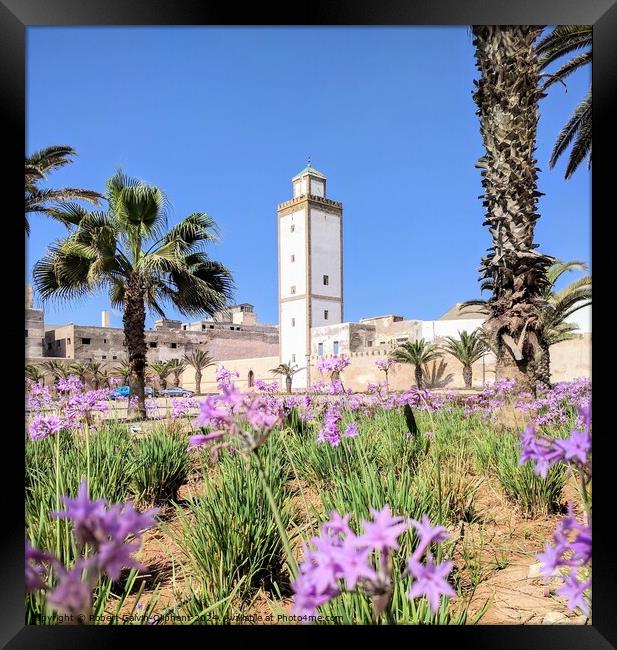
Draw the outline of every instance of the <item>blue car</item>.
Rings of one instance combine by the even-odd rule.
[[[113,390],[110,395],[110,399],[112,400],[124,398],[128,398],[131,393],[129,386],[120,386]],[[144,393],[147,398],[155,397],[155,393],[153,387],[145,387]]]

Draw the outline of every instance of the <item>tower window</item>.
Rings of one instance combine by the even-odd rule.
[[[295,226],[296,225],[292,224],[290,229],[292,233],[295,232]]]
[[[333,344],[333,353],[334,355],[338,355],[339,351],[339,341],[334,341]]]
[[[296,322],[295,318],[292,318],[291,321],[291,326],[294,327],[295,327]]]
[[[177,347],[177,343],[171,343],[170,346],[172,349],[176,349]]]
[[[296,291],[296,286],[294,285],[290,287],[290,293],[291,295],[295,295]]]
[[[324,310],[324,320],[328,320],[328,316],[329,314],[328,310]]]
[[[291,256],[291,261],[292,263],[295,262],[295,256],[293,253]]]
[[[318,354],[319,356],[323,356],[324,345],[321,341],[318,345]]]
[[[87,345],[91,344],[91,339],[89,338],[82,338],[81,340],[82,344]]]
[[[329,276],[327,275],[323,275],[323,285],[325,286],[329,285]]]
[[[150,342],[149,345],[150,348],[157,348],[157,342]]]

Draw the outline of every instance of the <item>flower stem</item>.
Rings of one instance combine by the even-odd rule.
[[[254,453],[257,463],[258,472],[263,486],[281,538],[285,550],[292,579],[296,578],[298,574],[298,567],[292,552],[286,530],[281,519],[279,510],[267,480],[261,459],[257,448]]]

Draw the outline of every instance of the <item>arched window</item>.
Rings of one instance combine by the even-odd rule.
[[[254,373],[251,369],[248,374],[248,386],[249,388],[254,386]]]

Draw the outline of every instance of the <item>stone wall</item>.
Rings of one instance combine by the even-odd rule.
[[[196,349],[207,349],[210,355],[216,360],[262,357],[278,355],[278,331],[265,331],[253,332],[241,330],[184,331],[171,326],[166,327],[159,324],[157,330],[146,330],[147,356],[149,363],[180,358]],[[119,328],[107,328],[91,326],[81,326],[71,324],[46,331],[44,356],[73,359],[118,362],[127,357],[123,330]]]
[[[26,357],[35,356],[43,356],[44,342],[45,333],[44,330],[44,315],[42,310],[38,309],[26,308],[25,313],[25,351]]]

